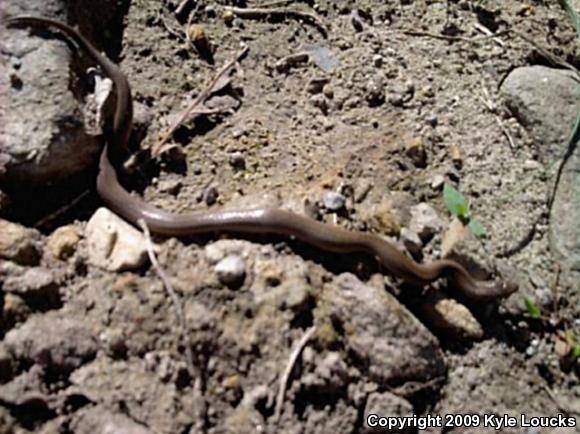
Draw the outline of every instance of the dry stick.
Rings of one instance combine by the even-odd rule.
[[[279,391],[277,396],[274,417],[275,423],[279,420],[281,413],[289,378],[296,362],[304,347],[316,331],[316,327],[312,326],[304,334],[291,354],[283,375],[280,379]]]
[[[205,419],[206,409],[205,401],[203,395],[202,375],[201,370],[196,368],[191,347],[191,341],[187,332],[184,312],[179,298],[171,283],[169,278],[157,260],[149,229],[146,223],[143,219],[139,219],[138,223],[143,231],[146,241],[146,246],[149,259],[156,273],[162,282],[173,303],[177,318],[182,340],[185,347],[186,361],[187,370],[194,383],[193,387],[195,396],[200,404],[198,423],[202,424]]]
[[[203,103],[212,92],[214,87],[224,74],[228,72],[239,60],[242,57],[246,54],[249,48],[246,46],[216,74],[209,84],[197,97],[165,134],[152,148],[152,153],[154,156],[158,153],[160,148],[166,143],[175,131],[191,114],[199,105]]]
[[[327,33],[326,27],[320,18],[313,14],[308,12],[299,11],[294,9],[282,8],[249,8],[227,7],[224,9],[240,18],[256,19],[270,16],[273,17],[283,17],[287,16],[304,19],[313,23],[325,36]]]
[[[175,11],[175,15],[180,15],[183,11],[188,5],[191,1],[192,0],[183,0],[178,6]]]
[[[39,228],[52,221],[64,214],[74,207],[83,199],[89,194],[90,190],[87,189],[81,193],[70,202],[64,205],[48,215],[44,217],[40,220],[34,224],[34,227]]]
[[[257,7],[264,8],[270,8],[277,7],[293,3],[296,0],[276,0],[278,1],[274,1],[262,4],[256,5]]]
[[[495,106],[491,100],[489,93],[483,82],[482,83],[482,92],[483,96],[478,95],[478,97],[486,107],[494,116],[496,122],[509,142],[510,148],[513,152],[516,148],[515,143],[508,130],[496,112]]]
[[[499,46],[504,47],[505,47],[505,42],[496,36],[498,36],[499,35],[493,33],[490,29],[479,23],[475,23],[474,26],[475,29],[483,33],[487,36],[493,39]]]
[[[427,37],[444,40],[451,41],[459,41],[471,43],[483,41],[490,39],[494,39],[498,36],[509,32],[510,31],[499,32],[495,34],[476,37],[472,38],[468,38],[459,36],[454,36],[444,35],[427,32],[411,30],[402,30],[399,32],[410,36]]]

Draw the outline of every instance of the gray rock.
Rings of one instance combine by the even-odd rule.
[[[203,196],[203,200],[206,204],[207,206],[211,206],[215,204],[219,195],[219,194],[218,190],[216,186],[210,186],[204,191]]]
[[[562,174],[556,194],[550,216],[550,246],[565,270],[574,270],[576,275],[580,273],[580,226],[577,222],[580,222],[580,150],[577,146],[574,152],[567,161],[563,169]],[[574,289],[579,290],[578,277],[564,273],[567,283]]]
[[[227,256],[216,264],[215,269],[218,278],[221,283],[228,286],[240,284],[243,280],[246,274],[246,266],[243,258],[238,255],[231,255]]]
[[[564,145],[569,135],[575,119],[577,102],[580,97],[580,88],[572,72],[536,65],[527,67],[517,68],[510,73],[501,86],[501,92],[508,107],[537,142],[543,146],[538,147],[541,161],[548,164],[552,163],[564,153]]]
[[[315,312],[316,322],[322,330],[334,330],[334,338],[342,340],[345,350],[353,355],[355,359],[364,366],[364,372],[373,380],[383,385],[390,382],[423,381],[441,375],[444,371],[443,357],[437,340],[427,329],[390,294],[383,290],[366,285],[350,274],[342,274],[324,289]],[[328,337],[332,338],[332,333],[328,332]]]
[[[49,180],[64,179],[87,168],[92,164],[99,145],[97,138],[87,135],[79,114],[79,104],[71,87],[71,72],[68,67],[74,54],[62,39],[33,36],[28,29],[14,29],[6,32],[3,48],[8,53],[10,61],[2,64],[0,87],[9,91],[5,100],[10,104],[3,109],[3,121],[0,127],[0,153],[9,157],[9,162],[6,166],[6,177],[12,181],[25,180],[32,183],[41,183]]]
[[[323,203],[326,209],[333,211],[337,211],[345,207],[346,200],[345,196],[337,192],[329,191],[324,194],[323,199]]]
[[[572,72],[553,69],[541,66],[533,66],[515,69],[504,82],[501,89],[507,104],[536,141],[543,145],[539,148],[540,162],[551,167],[564,156],[569,135],[574,122],[577,110],[577,102],[580,96],[580,85]],[[565,270],[574,270],[580,272],[580,207],[580,152],[577,146],[564,166],[550,216],[550,245]],[[577,287],[577,277],[563,272],[564,283]]]

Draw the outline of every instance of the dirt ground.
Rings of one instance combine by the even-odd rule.
[[[443,180],[455,186],[469,201],[473,213],[486,229],[487,238],[462,242],[461,253],[488,270],[508,270],[520,284],[518,293],[496,303],[465,303],[484,333],[481,339],[462,338],[430,321],[423,308],[423,296],[381,273],[371,257],[330,254],[281,237],[212,236],[186,240],[157,238],[160,265],[170,277],[183,308],[191,355],[180,332],[179,314],[155,271],[148,266],[131,272],[108,272],[86,264],[86,240],[67,262],[42,260],[55,282],[50,301],[16,301],[10,317],[4,300],[3,343],[0,347],[0,418],[1,432],[67,432],[244,433],[249,432],[324,433],[400,432],[368,428],[366,416],[459,415],[456,425],[430,427],[428,432],[494,432],[496,428],[483,422],[484,414],[517,417],[517,425],[500,431],[517,433],[580,432],[580,428],[525,427],[520,415],[579,418],[580,385],[578,360],[562,349],[563,333],[580,329],[577,291],[560,285],[558,266],[548,249],[547,170],[529,171],[530,162],[540,161],[541,147],[504,107],[498,88],[514,67],[549,63],[538,47],[517,35],[522,34],[553,55],[578,65],[574,30],[558,2],[505,0],[501,2],[413,0],[297,1],[275,6],[305,12],[311,15],[251,18],[224,15],[224,6],[257,7],[257,3],[199,1],[186,3],[179,13],[180,0],[133,0],[125,18],[119,62],[132,86],[136,123],[135,145],[149,150],[218,70],[245,46],[249,48],[227,85],[208,101],[223,112],[193,117],[177,129],[158,159],[132,177],[135,184],[151,181],[142,194],[147,201],[172,212],[275,205],[342,226],[396,237],[409,221],[412,206],[425,202],[435,209],[444,225],[423,247],[417,259],[425,263],[440,256],[442,238],[452,220],[441,195]],[[232,253],[244,259],[246,277],[239,286],[227,286],[216,277],[215,264]],[[213,64],[183,36],[188,22],[201,25],[213,51]],[[316,326],[293,366],[281,403],[278,397],[280,379],[299,341]],[[324,204],[329,192],[339,193],[347,202],[337,213]],[[532,318],[523,300],[532,299],[542,308],[542,318]],[[83,233],[86,218],[73,212],[65,218]],[[531,283],[541,281],[550,295],[545,303]],[[283,60],[306,50],[310,60]],[[482,420],[467,427],[469,414],[479,414]],[[104,430],[105,419],[114,431]]]

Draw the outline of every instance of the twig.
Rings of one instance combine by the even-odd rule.
[[[310,22],[316,26],[326,37],[327,33],[327,28],[319,17],[312,13],[286,8],[264,8],[266,7],[254,8],[225,7],[225,11],[229,12],[240,18],[255,19],[266,17],[283,17],[287,16],[305,20]]]
[[[276,422],[279,420],[281,413],[288,382],[294,366],[304,347],[316,331],[316,327],[314,325],[308,329],[300,340],[291,354],[284,372],[280,380],[279,390],[277,396],[274,417]]]
[[[193,357],[189,335],[186,331],[186,323],[185,318],[180,300],[171,283],[169,278],[157,260],[149,229],[145,221],[141,219],[138,222],[144,233],[146,241],[147,252],[151,263],[156,273],[161,280],[174,305],[181,335],[184,342],[187,360],[186,361],[189,373],[192,378],[193,379],[197,377],[199,372],[194,366]]]
[[[470,38],[460,36],[456,36],[444,35],[421,31],[409,30],[401,30],[400,32],[409,36],[426,37],[450,41],[460,41],[464,42],[473,43],[487,40],[496,38],[498,36],[509,32],[510,31],[499,32],[495,34]]]
[[[494,116],[495,120],[502,132],[506,137],[509,143],[511,151],[515,151],[516,147],[515,143],[508,130],[505,126],[497,112],[497,107],[492,101],[490,97],[489,92],[482,81],[482,95],[479,95],[478,97],[486,107]]]
[[[67,212],[74,207],[83,199],[90,193],[88,189],[81,193],[71,201],[56,210],[43,218],[34,224],[34,227],[38,228],[42,227],[49,222],[54,220],[62,215]]]
[[[190,0],[182,0],[182,1],[178,6],[175,11],[175,15],[179,16],[180,15],[181,15],[184,10],[189,4],[192,1]]]
[[[487,36],[492,38],[499,46],[504,47],[505,47],[505,42],[496,36],[498,36],[499,35],[493,33],[490,29],[479,23],[474,23],[474,28]]]
[[[203,393],[203,380],[201,370],[195,367],[191,341],[187,332],[184,312],[180,300],[171,283],[169,278],[157,260],[149,229],[146,223],[143,219],[139,219],[138,222],[145,236],[146,242],[146,246],[149,259],[156,273],[162,282],[173,303],[177,318],[182,341],[185,348],[186,362],[187,371],[193,381],[193,391],[197,401],[200,404],[198,422],[201,426],[204,423],[206,411],[206,405]]]
[[[255,6],[262,8],[270,8],[282,6],[290,4],[294,2],[296,0],[278,0],[266,3],[257,5]]]
[[[160,14],[162,13],[158,13],[158,18],[162,23],[168,33],[174,36],[182,41],[186,41],[186,39],[183,34],[182,34],[178,31],[172,28],[171,27],[167,22],[165,18]]]
[[[169,139],[178,127],[196,110],[199,105],[203,103],[212,92],[215,86],[224,74],[226,74],[247,52],[249,48],[246,46],[231,60],[225,64],[223,68],[216,74],[209,84],[197,97],[163,136],[152,148],[152,153],[155,157],[159,150]]]

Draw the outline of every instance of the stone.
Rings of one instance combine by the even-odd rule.
[[[47,250],[54,258],[58,259],[65,260],[72,256],[75,252],[79,241],[80,241],[80,235],[76,226],[72,225],[68,225],[57,228],[50,236],[47,241]]]
[[[563,155],[565,145],[575,120],[577,103],[580,98],[580,88],[573,72],[560,69],[556,69],[538,65],[514,69],[503,82],[500,90],[507,106],[520,122],[530,133],[535,141],[543,145],[538,147],[541,162],[550,164]]]
[[[443,186],[445,181],[445,177],[440,174],[434,175],[431,181],[431,188],[434,190],[441,190]]]
[[[93,265],[111,271],[120,271],[136,269],[142,267],[147,261],[146,241],[142,233],[105,208],[99,208],[87,223],[86,236],[88,243],[88,262]]]
[[[82,105],[76,95],[79,90],[71,76],[75,74],[69,66],[74,55],[67,43],[63,39],[40,37],[26,29],[11,28],[4,32],[3,51],[5,58],[0,75],[12,78],[12,83],[18,82],[18,86],[7,84],[6,78],[2,79],[1,87],[5,90],[0,139],[0,161],[3,155],[9,156],[9,162],[6,166],[6,175],[12,182],[22,180],[30,184],[62,181],[92,166],[101,141],[96,137],[88,134],[79,115],[82,111]],[[36,12],[43,14],[41,8]]]
[[[538,144],[539,163],[548,167],[556,167],[567,152],[568,139],[577,113],[577,102],[580,97],[580,88],[573,72],[541,66],[520,67],[511,72],[502,85],[501,90],[507,105]],[[565,162],[550,214],[550,249],[558,259],[564,270],[562,284],[577,290],[580,276],[580,209],[580,150],[576,145]]]
[[[323,203],[326,209],[330,211],[338,211],[345,207],[346,200],[345,196],[336,192],[330,191],[324,193],[323,198]]]
[[[444,330],[454,337],[466,338],[472,340],[479,340],[483,338],[484,334],[483,328],[467,307],[453,299],[447,298],[438,293],[434,293],[425,297],[425,301],[421,305],[421,310],[427,319],[436,327]]]
[[[246,266],[243,258],[238,255],[228,255],[216,264],[215,269],[218,279],[221,283],[227,286],[236,286],[243,282],[246,272]]]
[[[426,380],[442,375],[445,369],[442,353],[437,340],[416,318],[389,293],[382,289],[366,285],[358,280],[354,275],[346,273],[335,278],[333,282],[325,285],[314,313],[318,339],[323,346],[333,346],[338,339],[344,347],[344,351],[353,355],[352,359],[359,363],[370,380],[383,384]]]

